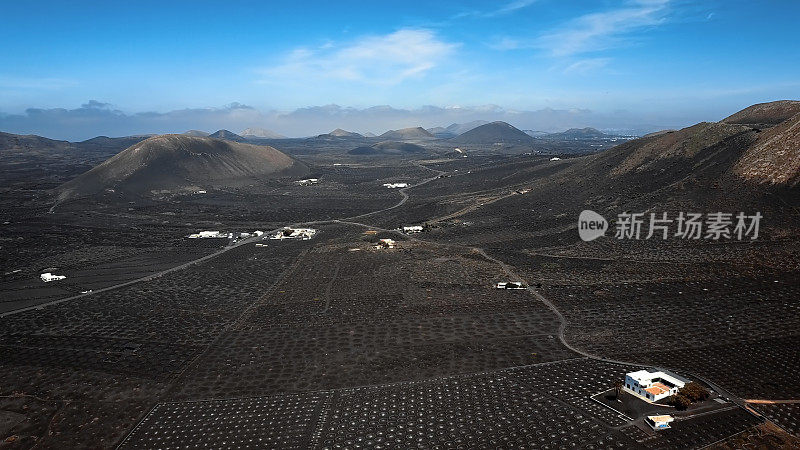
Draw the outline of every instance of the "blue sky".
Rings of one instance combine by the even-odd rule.
[[[333,124],[362,131],[369,127],[413,125],[434,126],[485,114],[488,119],[503,118],[522,128],[558,129],[581,124],[610,128],[683,126],[702,120],[717,120],[755,102],[800,97],[800,53],[797,42],[800,2],[705,1],[697,2],[658,0],[598,1],[389,2],[322,2],[166,1],[123,2],[3,2],[0,7],[4,27],[0,27],[0,131],[39,132],[72,139],[99,134],[182,131],[196,113],[198,128],[261,126],[292,135],[314,134]],[[386,121],[365,120],[367,107],[386,104],[399,111]],[[545,111],[580,111],[580,120],[560,124],[540,118]],[[331,108],[309,108],[333,104],[342,106],[331,118]],[[290,120],[301,107],[304,122]],[[439,108],[439,115],[423,108],[428,104]]]

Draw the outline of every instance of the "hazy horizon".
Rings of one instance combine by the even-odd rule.
[[[651,122],[628,111],[600,113],[584,109],[557,110],[549,108],[533,111],[508,110],[495,105],[479,107],[446,107],[426,106],[415,109],[399,109],[384,105],[361,109],[331,105],[301,108],[291,111],[261,111],[250,106],[236,103],[216,108],[183,109],[165,112],[143,112],[130,114],[116,109],[113,105],[91,101],[73,109],[56,108],[48,109],[30,108],[22,114],[0,114],[0,131],[22,134],[33,134],[55,139],[77,141],[99,136],[114,137],[147,134],[167,134],[198,130],[211,133],[224,128],[237,134],[247,128],[262,128],[292,138],[306,137],[326,133],[338,128],[363,134],[371,132],[379,135],[387,130],[421,126],[425,128],[446,127],[454,123],[462,124],[474,121],[505,121],[520,129],[548,132],[559,132],[571,128],[591,127],[621,134],[642,134],[669,128],[680,128],[701,121],[716,121],[736,111],[713,115],[692,114],[697,120],[676,117],[663,123]]]

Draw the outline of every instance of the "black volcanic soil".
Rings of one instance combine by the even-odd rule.
[[[428,151],[425,148],[419,145],[408,143],[392,141],[383,141],[370,146],[360,146],[348,152],[351,155],[391,155],[414,154],[426,153]]]
[[[653,364],[713,382],[738,399],[796,399],[800,318],[796,300],[800,294],[800,196],[795,185],[758,175],[746,180],[736,169],[754,153],[783,152],[775,161],[794,160],[792,146],[777,145],[794,138],[792,121],[771,128],[728,123],[709,123],[629,142],[597,155],[553,161],[543,156],[486,154],[464,158],[406,159],[393,156],[366,162],[342,154],[353,145],[337,142],[337,153],[321,153],[320,140],[291,141],[318,183],[304,187],[284,178],[131,204],[97,200],[71,203],[47,215],[53,182],[14,179],[0,201],[9,220],[2,227],[3,269],[20,266],[24,271],[4,276],[11,283],[36,276],[47,265],[80,266],[86,271],[171,262],[175,254],[208,251],[191,247],[184,234],[202,229],[242,231],[308,221],[320,232],[310,241],[262,241],[266,246],[244,245],[188,268],[114,290],[0,318],[0,416],[11,424],[0,438],[14,437],[11,446],[26,448],[134,448],[184,445],[286,447],[474,447],[697,448],[746,432],[747,441],[760,439],[750,431],[763,420],[729,401],[710,414],[680,420],[671,430],[655,433],[589,398],[608,389],[627,371]],[[610,218],[620,211],[755,211],[763,212],[762,235],[757,241],[616,240],[609,236],[586,244],[577,237],[576,218],[581,209],[592,209]],[[786,430],[797,430],[797,407],[782,405],[757,407]],[[504,291],[492,285],[518,277],[536,291]],[[434,176],[438,178],[401,193],[380,185],[402,179],[413,185]],[[561,342],[562,324],[566,343],[576,349],[633,365],[584,358]],[[427,223],[421,234],[403,235],[390,228]],[[397,248],[378,250],[373,243],[385,236],[397,240]],[[564,324],[536,293],[555,305],[565,320]]]

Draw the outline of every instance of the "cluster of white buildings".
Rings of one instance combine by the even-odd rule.
[[[384,183],[383,186],[390,189],[399,188],[404,188],[408,187],[408,183]]]
[[[686,385],[689,381],[674,374],[662,371],[650,372],[646,370],[639,370],[639,371],[627,373],[625,379],[623,389],[635,396],[649,402],[655,402],[678,393],[678,390]]]
[[[252,236],[262,236],[265,232],[258,230],[251,233],[247,232],[234,233],[232,232],[225,233],[218,231],[202,231],[189,235],[188,238],[193,239],[223,238],[232,239],[244,238],[248,238]]]
[[[275,240],[292,239],[309,240],[318,232],[314,229],[308,228],[297,228],[285,227],[271,236],[269,238]]]
[[[202,231],[189,235],[188,238],[193,239],[219,238],[232,238],[233,236],[226,233],[222,233],[219,231]]]
[[[423,230],[423,226],[419,225],[415,225],[413,226],[403,226],[402,228],[402,232],[406,234],[421,233]]]

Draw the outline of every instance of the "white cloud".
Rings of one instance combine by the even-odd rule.
[[[519,10],[527,7],[536,2],[538,0],[515,0],[509,2],[498,8],[490,11],[472,10],[459,13],[454,18],[474,17],[485,18],[490,18],[504,15],[515,12]]]
[[[511,38],[506,36],[507,37],[501,37],[497,39],[493,42],[489,43],[489,47],[498,50],[513,50],[523,48],[528,48],[532,46],[520,40]]]
[[[541,36],[533,42],[532,46],[546,50],[554,56],[567,56],[589,52],[603,50],[623,44],[625,36],[635,31],[664,23],[667,17],[669,0],[637,0],[629,3],[624,7],[602,12],[583,15],[570,21],[560,28]]]
[[[293,50],[275,67],[259,71],[263,76],[261,82],[268,83],[306,82],[316,79],[326,79],[375,85],[396,85],[408,79],[423,76],[455,51],[459,44],[446,42],[438,38],[433,31],[422,29],[402,29],[389,34],[374,36],[364,36],[354,41],[343,44],[328,42],[321,47],[314,49],[304,47]]]
[[[587,58],[572,62],[563,69],[564,74],[586,74],[604,67],[610,62],[610,58]]]

